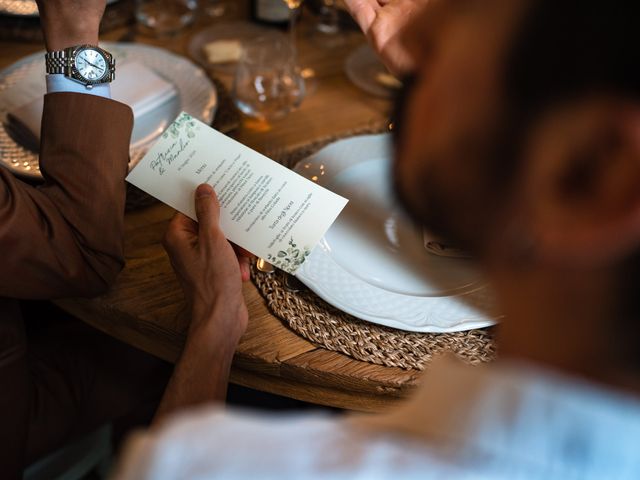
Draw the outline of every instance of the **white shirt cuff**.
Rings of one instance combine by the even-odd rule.
[[[48,74],[46,77],[47,93],[65,92],[69,92],[89,94],[99,96],[106,98],[111,98],[110,83],[94,85],[91,89],[86,88],[86,86],[68,78],[61,74]]]

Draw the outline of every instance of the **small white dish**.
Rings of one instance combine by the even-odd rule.
[[[344,211],[295,275],[324,300],[342,310],[364,320],[399,329],[422,332],[452,332],[494,325],[498,317],[493,299],[482,276],[471,259],[436,256],[425,251],[422,229],[412,224],[395,201],[391,186],[391,155],[389,134],[356,137],[334,143],[296,166],[296,172],[351,200]]]
[[[229,75],[234,75],[236,68],[237,60],[219,63],[210,63],[204,51],[205,46],[213,42],[225,41],[236,42],[242,47],[246,42],[250,42],[259,37],[273,32],[273,30],[253,23],[237,21],[239,22],[217,23],[204,29],[194,35],[190,41],[188,48],[189,54],[196,62],[206,69]]]

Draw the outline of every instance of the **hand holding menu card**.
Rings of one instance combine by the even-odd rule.
[[[195,220],[194,191],[199,184],[208,182],[216,191],[221,207],[220,221],[222,230],[230,241],[290,273],[294,273],[321,239],[347,203],[346,199],[322,187],[213,129],[183,112],[177,118],[127,177],[127,181]]]

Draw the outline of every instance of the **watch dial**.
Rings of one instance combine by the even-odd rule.
[[[88,48],[80,51],[76,56],[75,62],[76,68],[81,76],[88,80],[99,80],[104,76],[107,70],[107,62],[104,56],[99,52],[97,50]]]

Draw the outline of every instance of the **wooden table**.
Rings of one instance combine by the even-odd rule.
[[[417,371],[377,366],[317,347],[294,333],[268,311],[265,302],[253,284],[246,283],[244,292],[250,315],[249,327],[241,341],[234,359],[231,377],[233,383],[318,404],[365,411],[382,411],[413,388],[419,375]],[[56,302],[65,310],[108,334],[166,360],[175,362],[181,351],[188,322],[183,296],[160,242],[173,210],[163,205],[156,205],[127,215],[125,243],[126,266],[112,290],[107,294],[95,299],[69,299]],[[349,35],[342,46],[330,49],[323,48],[309,38],[302,28],[299,44],[300,63],[315,69],[319,79],[317,91],[305,99],[300,109],[270,126],[244,124],[233,136],[244,143],[262,152],[306,143],[323,137],[339,135],[359,128],[382,124],[386,119],[390,106],[387,101],[375,98],[359,90],[350,83],[343,73],[343,63],[347,54],[364,39],[355,32]],[[120,29],[104,35],[102,39],[113,41],[124,40],[159,45],[181,54],[186,54],[188,42],[197,25],[180,36],[169,39],[155,39],[138,35],[131,29]],[[40,49],[41,45],[0,42],[0,69],[5,67],[24,56]]]

